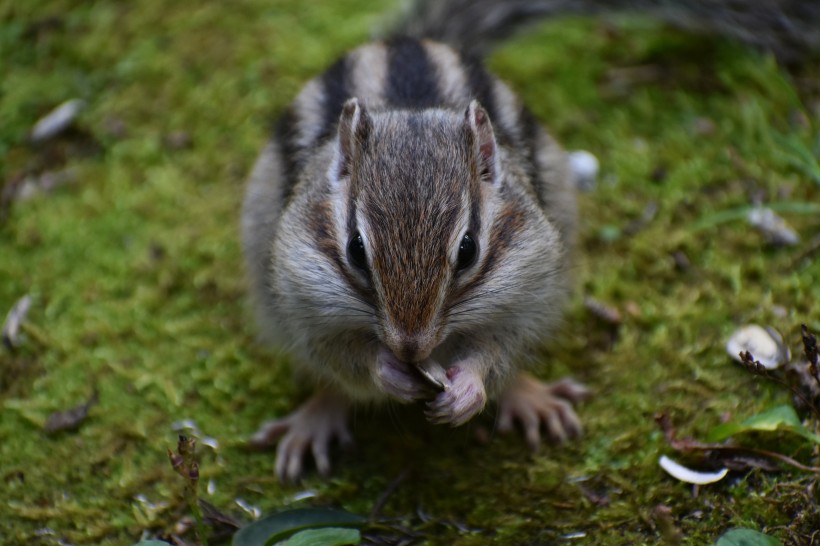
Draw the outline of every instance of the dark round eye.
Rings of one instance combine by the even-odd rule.
[[[365,249],[362,237],[359,233],[356,233],[350,240],[347,247],[348,259],[355,267],[365,271],[367,270],[367,262]]]
[[[460,243],[457,259],[456,269],[459,271],[466,269],[474,263],[477,255],[477,245],[471,234],[465,234]]]

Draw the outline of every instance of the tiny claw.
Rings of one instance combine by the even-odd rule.
[[[288,431],[290,424],[287,418],[265,421],[247,442],[249,446],[256,449],[264,449],[269,448],[276,444],[279,439]]]
[[[315,438],[311,445],[311,448],[318,473],[324,477],[329,476],[330,468],[331,468],[327,443]]]
[[[552,394],[556,396],[567,400],[572,403],[579,403],[589,398],[592,392],[584,385],[568,377],[559,380],[548,385]]]

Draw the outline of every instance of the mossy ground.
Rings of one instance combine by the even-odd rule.
[[[543,377],[572,374],[593,388],[595,396],[579,410],[587,433],[581,441],[530,455],[519,438],[494,438],[487,446],[475,443],[471,429],[445,430],[426,426],[413,409],[380,415],[356,414],[357,451],[341,456],[331,481],[310,476],[301,487],[282,487],[272,478],[272,453],[249,453],[241,445],[261,421],[287,412],[301,399],[285,365],[256,343],[247,307],[237,226],[244,180],[271,122],[304,82],[345,50],[365,40],[392,2],[263,0],[218,3],[193,0],[85,3],[33,0],[0,5],[0,179],[7,186],[29,174],[70,169],[74,182],[49,194],[13,203],[0,230],[0,309],[8,309],[24,293],[34,296],[26,344],[15,352],[0,351],[0,542],[7,544],[130,544],[145,531],[162,532],[187,512],[165,450],[177,441],[172,423],[193,418],[204,435],[218,439],[218,450],[200,445],[202,481],[216,486],[206,501],[237,514],[237,497],[266,511],[325,502],[366,514],[391,481],[410,468],[382,511],[425,531],[435,544],[561,544],[560,536],[583,532],[582,544],[650,544],[659,542],[654,507],[667,505],[687,544],[708,544],[733,525],[763,529],[793,545],[820,527],[812,477],[791,472],[751,472],[694,491],[662,473],[657,456],[670,452],[652,417],[667,411],[683,434],[701,436],[725,416],[741,418],[789,399],[780,389],[760,383],[729,361],[722,346],[737,325],[755,321],[780,328],[795,351],[801,321],[820,332],[820,268],[816,241],[820,214],[782,213],[804,238],[796,248],[771,248],[744,220],[724,215],[753,201],[818,204],[820,185],[809,154],[817,149],[820,90],[816,65],[789,72],[767,57],[732,43],[680,34],[640,20],[613,24],[579,20],[552,22],[506,45],[490,60],[494,70],[504,76],[566,147],[591,150],[603,164],[597,190],[582,197],[583,227],[576,273],[577,287],[563,327],[544,353]],[[88,103],[72,132],[45,146],[27,145],[26,134],[37,119],[60,102],[77,96]],[[47,437],[41,427],[50,413],[82,403],[97,388],[101,398],[79,430]],[[582,303],[586,295],[621,309],[625,318],[616,332],[591,316]],[[807,448],[761,435],[761,444],[811,461]],[[651,203],[658,211],[644,226],[635,223]],[[689,268],[675,267],[676,252],[688,257]],[[309,500],[293,500],[305,488],[316,492]],[[421,525],[419,510],[434,520]]]

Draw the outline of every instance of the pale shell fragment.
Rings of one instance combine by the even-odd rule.
[[[416,365],[417,369],[425,379],[437,388],[443,391],[448,390],[450,382],[443,367],[439,364],[431,359],[428,359]]]
[[[724,478],[729,472],[729,468],[724,468],[716,472],[701,472],[690,469],[678,463],[665,455],[662,455],[659,460],[659,464],[668,474],[682,482],[700,485],[714,483]]]
[[[61,104],[47,114],[36,123],[31,132],[30,138],[33,142],[37,143],[45,141],[57,135],[69,127],[79,113],[85,107],[85,102],[80,99],[72,99]]]
[[[783,342],[782,336],[771,327],[762,327],[754,323],[743,327],[734,332],[729,339],[726,346],[727,353],[738,362],[742,362],[739,353],[747,351],[767,369],[775,369],[790,360],[790,350]]]

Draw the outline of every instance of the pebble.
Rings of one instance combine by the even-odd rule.
[[[756,207],[750,211],[747,218],[749,223],[763,233],[772,244],[783,246],[793,246],[799,243],[800,239],[798,234],[779,216],[775,212],[768,208],[762,207]]]
[[[587,151],[581,150],[569,152],[568,157],[571,169],[576,178],[576,183],[578,188],[583,191],[591,191],[596,185],[597,177],[600,169],[599,162],[593,154]]]

